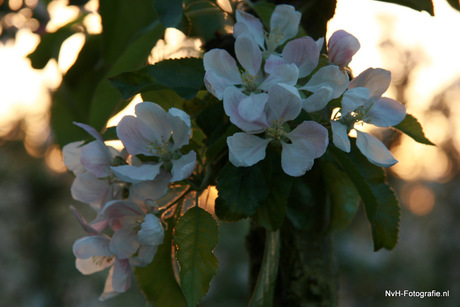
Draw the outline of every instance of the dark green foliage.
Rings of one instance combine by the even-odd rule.
[[[376,0],[379,1],[384,2],[393,3],[401,5],[420,11],[427,11],[430,15],[434,16],[434,9],[433,4],[431,0]]]
[[[423,144],[430,145],[435,145],[430,140],[425,137],[422,126],[420,124],[415,117],[409,114],[407,114],[404,120],[399,124],[393,127],[395,128],[406,134],[412,138],[416,141]]]

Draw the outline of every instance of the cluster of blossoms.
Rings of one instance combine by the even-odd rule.
[[[104,290],[99,300],[105,300],[125,291],[130,287],[132,266],[140,267],[148,265],[153,259],[158,246],[163,242],[164,230],[161,220],[156,216],[158,209],[154,205],[154,201],[167,194],[169,183],[183,180],[189,177],[193,171],[196,161],[196,155],[193,151],[183,154],[180,149],[188,143],[191,136],[191,125],[189,116],[181,110],[173,108],[166,112],[159,105],[149,102],[142,102],[136,106],[136,116],[125,116],[117,126],[117,134],[125,148],[120,151],[106,145],[101,135],[93,128],[85,124],[75,123],[96,139],[90,143],[78,142],[70,143],[63,148],[64,163],[76,176],[71,188],[72,198],[90,205],[97,213],[96,219],[89,223],[74,210],[78,220],[88,235],[76,241],[73,246],[77,269],[84,274],[90,274],[110,267]]]
[[[342,30],[335,32],[330,38],[327,44],[327,65],[319,65],[320,53],[325,39],[314,40],[308,36],[296,38],[301,16],[291,5],[277,5],[271,17],[269,33],[265,32],[261,20],[248,13],[237,10],[233,34],[235,38],[235,53],[237,61],[225,50],[219,49],[211,50],[204,54],[205,86],[214,96],[223,101],[224,108],[232,123],[242,130],[227,138],[230,161],[236,166],[251,166],[265,158],[267,146],[271,143],[282,145],[281,164],[285,173],[292,176],[301,176],[313,166],[314,160],[324,154],[329,143],[327,126],[331,127],[334,145],[344,151],[349,152],[351,147],[348,135],[354,128],[357,132],[357,147],[374,164],[385,167],[391,166],[397,162],[384,144],[374,137],[355,128],[361,124],[370,123],[382,127],[394,126],[406,117],[405,107],[398,102],[381,96],[388,88],[390,81],[390,73],[382,69],[368,69],[351,81],[347,72],[346,67],[360,47],[358,40],[350,34]],[[322,124],[312,120],[299,120],[302,109],[307,113],[319,112],[326,108],[329,102],[340,97],[343,106]]]

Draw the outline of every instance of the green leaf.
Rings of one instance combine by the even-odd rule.
[[[275,4],[273,3],[262,1],[252,2],[248,1],[249,6],[254,10],[261,20],[266,28],[269,29],[270,27],[270,20],[272,15],[275,8]]]
[[[163,243],[159,246],[154,259],[152,263],[145,267],[135,267],[135,274],[140,288],[148,301],[156,306],[175,306],[179,307],[188,305],[180,287],[176,280],[173,267],[174,263],[172,256],[172,239],[173,225],[172,220],[169,220]]]
[[[364,203],[367,217],[371,225],[375,251],[384,248],[391,250],[396,246],[398,239],[399,232],[400,210],[399,204],[393,191],[385,182],[385,174],[383,169],[370,163],[365,156],[361,154],[356,146],[354,141],[352,141],[352,150],[348,154],[331,145],[330,149],[338,165],[346,172],[356,188],[360,196]]]
[[[406,134],[412,138],[416,141],[423,144],[430,145],[435,145],[430,140],[425,137],[422,126],[420,124],[415,117],[409,114],[407,114],[404,120],[399,124],[393,127],[395,128]]]
[[[193,99],[196,95],[203,85],[204,70],[202,60],[195,58],[181,58],[183,59],[166,60],[159,62],[154,65],[150,65],[136,71],[123,73],[111,78],[112,83],[121,93],[124,99],[128,99],[138,93],[154,90],[163,89],[172,89],[180,96],[185,99]]]
[[[427,11],[430,15],[434,16],[434,9],[433,4],[431,0],[376,0],[378,1],[392,3],[397,4],[411,8],[415,10],[422,11]]]
[[[175,27],[179,24],[181,20],[183,15],[182,0],[170,0],[166,1],[162,0],[154,0],[153,5],[159,16],[161,23],[166,27]]]
[[[195,306],[208,291],[210,282],[213,277],[217,272],[218,266],[218,262],[216,257],[213,253],[218,241],[218,227],[216,222],[210,214],[201,208],[197,207],[193,207],[186,212],[179,220],[175,229],[175,241],[177,248],[177,258],[180,265],[180,277],[182,290],[187,300],[189,306]],[[175,306],[173,305],[163,305],[166,306]]]
[[[452,7],[455,9],[460,11],[460,2],[457,0],[447,0],[447,1],[451,6]]]
[[[187,5],[185,6],[184,13],[189,24],[188,35],[193,36],[202,37],[206,41],[212,39],[217,32],[225,33],[224,27],[226,20],[226,15],[217,5],[207,1],[192,1]]]
[[[357,210],[359,202],[359,195],[353,183],[345,172],[340,169],[337,164],[324,158],[322,161],[321,165],[324,181],[330,198],[331,208],[330,212],[331,216],[329,228],[329,231],[333,232],[344,229],[352,220]]]
[[[97,129],[102,129],[105,125],[108,119],[118,111],[127,103],[123,101],[119,91],[110,84],[109,77],[120,73],[123,71],[136,69],[143,65],[156,42],[164,32],[164,28],[158,20],[156,20],[146,28],[137,33],[131,42],[113,64],[111,68],[100,82],[92,98],[90,113],[90,124]]]
[[[216,199],[215,210],[217,217],[224,221],[234,221],[255,214],[258,208],[269,195],[269,191],[267,187],[261,162],[251,167],[234,167],[231,163],[227,163],[219,174],[217,181],[218,198]]]
[[[264,253],[259,274],[254,291],[248,305],[250,307],[272,307],[278,271],[280,252],[280,232],[279,231],[266,231],[266,235]]]
[[[269,190],[269,194],[267,198],[257,210],[256,214],[253,216],[253,220],[267,229],[273,231],[279,229],[283,224],[285,218],[289,195],[290,193],[293,181],[291,176],[285,174],[281,167],[280,157],[269,151],[266,157],[262,162],[268,189]]]
[[[184,99],[180,97],[177,93],[172,90],[168,89],[161,89],[159,90],[149,91],[141,94],[143,101],[149,101],[154,102],[162,106],[164,110],[168,110],[173,107],[183,109],[182,104],[183,106]]]

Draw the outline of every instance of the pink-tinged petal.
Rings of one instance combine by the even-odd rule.
[[[126,165],[111,167],[111,169],[116,176],[123,181],[130,183],[136,183],[142,181],[149,180],[153,180],[160,172],[160,168],[162,164],[143,164],[139,166]]]
[[[347,126],[342,124],[341,123],[337,121],[331,120],[331,125],[333,136],[333,144],[338,148],[346,152],[350,152],[351,148],[350,139],[349,141],[348,135]]]
[[[93,236],[87,236],[79,239],[74,242],[73,247],[73,254],[78,258],[83,259],[87,259],[93,257],[97,257],[101,256],[105,257],[109,257],[113,255],[109,248],[110,240],[108,237],[100,235],[95,235]]]
[[[270,55],[267,59],[264,66],[264,71],[269,74],[272,74],[275,68],[276,67],[281,65],[286,64],[286,63],[283,58],[277,55],[271,54]]]
[[[147,201],[151,201],[156,200],[166,195],[168,191],[170,177],[172,176],[168,173],[164,172],[160,172],[160,174],[152,181],[143,181],[131,185],[130,194],[130,198],[134,201],[139,201],[144,204]]]
[[[342,104],[342,111],[341,111],[344,116],[350,112],[354,111],[358,108],[365,105],[369,100],[370,99],[369,95],[369,91],[367,88],[363,87],[357,87],[359,88],[354,88],[346,91],[343,96],[341,104]]]
[[[321,110],[325,107],[326,107],[329,101],[331,101],[333,93],[333,89],[330,86],[326,85],[320,88],[311,95],[305,99],[302,100],[303,108],[306,112],[315,112]]]
[[[116,260],[114,264],[114,268],[112,282],[113,289],[117,292],[124,292],[128,290],[130,288],[131,284],[131,267],[128,260]]]
[[[87,275],[93,274],[93,273],[101,271],[112,265],[114,261],[114,257],[100,257],[98,258],[90,258],[84,259],[76,258],[75,266],[82,274]]]
[[[190,151],[190,152],[180,157],[179,159],[171,161],[173,165],[171,171],[172,177],[169,182],[174,182],[183,180],[189,177],[192,173],[195,167],[196,161],[196,155],[195,151]]]
[[[298,177],[304,175],[306,171],[310,170],[314,163],[314,149],[308,146],[303,142],[294,142],[290,144],[282,142],[282,148],[281,161],[282,167],[284,172],[289,175],[294,177]]]
[[[110,251],[119,259],[127,259],[133,255],[136,252],[140,245],[137,239],[137,235],[133,228],[134,228],[134,224],[132,227],[127,226],[119,229],[115,231],[110,242],[109,247]]]
[[[152,245],[158,245],[162,244],[164,237],[164,230],[159,219],[155,215],[151,214],[147,214],[144,219],[137,234],[138,236],[138,240],[141,244]]]
[[[106,203],[102,209],[98,218],[99,220],[104,219],[108,219],[112,220],[116,219],[120,219],[127,216],[139,216],[144,215],[144,211],[136,204],[133,202],[120,200],[111,201]]]
[[[319,59],[320,51],[315,41],[310,37],[302,37],[288,42],[284,48],[282,53],[284,61],[287,63],[294,63],[299,69],[299,79],[308,76],[314,69],[318,65]]]
[[[236,18],[237,22],[234,26],[233,33],[234,37],[237,38],[243,34],[251,34],[255,41],[260,47],[264,48],[264,31],[262,22],[254,16],[241,10],[236,10]]]
[[[299,70],[295,64],[283,64],[285,65],[280,65],[273,68],[272,72],[267,79],[265,79],[259,87],[260,89],[268,91],[274,84],[281,83],[290,85],[294,86],[297,82]]]
[[[140,103],[135,106],[135,112],[137,116],[138,122],[137,127],[139,131],[145,139],[152,141],[157,141],[159,144],[163,141],[168,141],[171,135],[172,129],[169,123],[166,119],[167,115],[166,111],[160,106],[158,104],[151,102],[145,101]]]
[[[274,46],[275,47],[282,45],[286,41],[291,38],[297,35],[298,30],[301,17],[301,13],[295,10],[294,6],[288,5],[277,5],[271,17],[270,22],[270,36],[278,38]]]
[[[360,48],[360,44],[358,40],[354,36],[343,30],[339,30],[334,32],[330,38],[328,44],[328,53],[330,61],[333,63],[340,66],[347,66],[351,62],[352,58]]]
[[[349,89],[359,87],[366,87],[369,89],[371,98],[380,98],[382,95],[388,88],[390,84],[391,80],[391,72],[380,68],[368,68],[352,80],[350,82],[348,86]]]
[[[80,215],[80,213],[72,206],[70,207],[75,216],[76,216],[77,220],[85,231],[91,235],[98,235],[100,234],[100,230],[99,229],[95,229],[92,225],[88,224],[84,217]]]
[[[109,183],[105,180],[99,179],[90,173],[82,173],[75,178],[73,183],[71,187],[71,194],[74,199],[91,205],[94,207],[98,207],[109,197],[110,187]]]
[[[262,62],[262,53],[257,44],[247,35],[241,35],[236,39],[235,44],[235,53],[237,58],[239,62],[247,72],[253,76],[256,76],[260,69]]]
[[[229,159],[232,164],[238,167],[242,166],[246,167],[251,166],[264,159],[266,154],[266,148],[269,142],[269,139],[263,139],[259,137],[245,133],[235,133],[234,135],[227,138],[227,142],[229,149]]]
[[[307,83],[307,84],[300,88],[302,90],[307,90],[314,93],[319,90],[324,86],[328,86],[333,89],[332,99],[338,98],[345,91],[347,87],[349,82],[348,75],[344,72],[337,66],[333,65],[329,65],[319,69],[312,77]]]
[[[104,141],[102,137],[98,131],[92,127],[83,123],[73,122],[73,124],[81,128],[86,131],[86,132],[92,136],[98,141],[103,143]]]
[[[329,142],[328,135],[328,131],[325,127],[318,123],[314,121],[304,121],[293,130],[291,132],[287,133],[287,137],[294,143],[303,143],[307,147],[312,148],[313,158],[317,158],[323,155],[327,148]]]
[[[359,149],[364,156],[372,163],[378,166],[383,167],[390,167],[398,162],[391,153],[382,142],[373,136],[369,134],[357,130],[357,139],[356,144]]]
[[[324,37],[321,37],[314,42],[316,43],[318,50],[320,50],[321,51],[323,47],[324,43]]]
[[[241,80],[240,73],[235,60],[226,50],[220,49],[212,49],[204,54],[203,61],[204,67],[206,72],[211,71],[215,73],[219,77],[229,80],[233,84],[240,84]]]
[[[301,110],[301,100],[298,92],[296,88],[292,86],[281,84],[275,84],[269,89],[268,94],[268,104],[270,112],[268,121],[271,122],[272,120],[283,123],[287,121],[295,119],[299,114]]]
[[[141,245],[138,252],[136,257],[131,257],[130,260],[131,265],[137,267],[144,267],[151,263],[153,260],[158,248],[158,245]]]
[[[225,112],[230,118],[231,122],[238,127],[243,130],[250,133],[259,133],[265,131],[268,126],[266,119],[265,114],[256,120],[250,122],[242,118],[242,117],[239,113],[239,103],[248,96],[245,95],[235,88],[227,88],[227,90],[225,91],[223,103]]]
[[[205,74],[204,79],[204,83],[208,91],[214,95],[214,96],[220,100],[222,100],[226,88],[235,86],[234,85],[234,83],[225,78],[218,76],[215,72],[211,71],[207,71]]]
[[[109,176],[111,172],[110,171],[111,158],[110,153],[104,143],[94,141],[87,144],[82,147],[81,155],[80,159],[81,163],[85,168],[87,170],[97,177],[100,178]]]
[[[378,100],[373,102],[372,106],[367,114],[368,118],[367,122],[380,127],[388,127],[396,125],[400,123],[406,116],[406,110],[405,106],[398,102],[389,98],[383,97]]]
[[[253,122],[259,119],[263,115],[266,103],[267,103],[268,97],[267,93],[253,94],[252,93],[248,96],[246,96],[238,103],[238,113],[242,119],[249,122]]]
[[[118,138],[121,140],[128,153],[132,155],[142,154],[147,155],[153,155],[146,146],[151,142],[145,138],[138,128],[138,124],[139,120],[133,116],[124,116],[118,124],[116,129]]]
[[[99,301],[104,301],[114,297],[126,291],[130,288],[131,284],[131,268],[129,264],[128,260],[117,260],[111,268],[108,275],[106,280],[105,285],[103,292],[99,298]]]
[[[172,137],[174,142],[172,150],[179,149],[183,146],[188,144],[191,136],[191,123],[190,116],[182,110],[176,108],[172,108],[168,110],[167,119],[169,123],[172,128]]]
[[[76,142],[73,142],[68,144],[63,147],[62,151],[63,161],[69,171],[71,171],[76,175],[83,173],[85,169],[82,164],[81,165],[80,159],[82,148],[81,146],[84,144],[84,141],[80,141]]]

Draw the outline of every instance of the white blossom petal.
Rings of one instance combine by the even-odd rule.
[[[329,85],[325,85],[320,88],[311,95],[305,99],[302,100],[303,109],[307,112],[315,112],[321,110],[326,107],[329,102],[332,98],[334,91]]]
[[[73,142],[68,144],[63,147],[62,151],[63,161],[69,171],[71,171],[76,175],[80,174],[86,171],[85,170],[85,169],[81,163],[80,159],[82,148],[81,146],[84,144],[84,141],[79,141],[77,142]]]
[[[282,147],[281,162],[283,171],[287,174],[294,177],[298,177],[304,175],[307,171],[311,169],[314,163],[314,149],[308,146],[303,142],[294,142],[290,144],[281,141]]]
[[[158,245],[162,244],[164,237],[164,230],[159,219],[155,215],[151,214],[146,214],[138,232],[138,239],[141,244],[152,245]]]
[[[256,94],[251,93],[250,95],[245,97],[239,102],[238,107],[238,113],[242,119],[249,122],[253,122],[257,120],[262,116],[264,112],[265,106],[269,97],[266,93],[262,93]]]
[[[300,97],[298,92],[295,87],[283,84],[275,84],[269,89],[268,96],[268,104],[270,108],[270,113],[268,121],[269,123],[273,120],[283,123],[287,121],[295,119],[299,115],[302,106]]]
[[[264,47],[264,31],[262,22],[254,16],[241,10],[236,10],[236,17],[237,23],[234,24],[233,34],[235,38],[238,38],[240,35],[250,33],[254,39],[257,44],[262,48]]]
[[[270,30],[269,39],[271,35],[275,40],[273,46],[273,50],[278,46],[282,45],[284,42],[297,35],[301,17],[301,13],[295,10],[294,6],[288,5],[277,5],[271,17],[270,22]]]
[[[367,88],[363,87],[358,87],[346,91],[343,96],[341,104],[342,104],[342,111],[341,111],[344,116],[350,112],[354,111],[358,108],[365,105],[369,100],[370,99],[369,95],[369,91]]]
[[[140,245],[137,239],[137,234],[133,229],[134,225],[130,226],[126,226],[115,231],[110,242],[109,247],[111,252],[119,259],[127,259],[133,255],[136,252]]]
[[[265,72],[269,74],[272,74],[275,68],[276,67],[281,65],[286,64],[285,60],[280,56],[279,55],[271,54],[270,55],[265,62],[264,69]]]
[[[365,121],[367,122],[380,127],[388,127],[396,125],[400,123],[406,116],[406,110],[405,106],[398,102],[389,98],[383,97],[378,100],[374,101],[367,115],[369,119]]]
[[[235,60],[226,50],[220,49],[212,49],[204,54],[203,60],[203,64],[206,72],[211,71],[220,77],[226,79],[230,81],[234,84],[241,84],[241,80],[240,73]]]
[[[108,237],[100,235],[95,235],[93,236],[87,236],[79,239],[74,242],[73,247],[73,253],[76,258],[87,259],[93,257],[109,257],[113,255],[109,248],[110,240]]]
[[[91,205],[94,207],[98,207],[107,200],[110,196],[110,186],[108,181],[99,179],[90,173],[83,173],[78,175],[77,175],[72,184],[71,189],[71,194],[74,199]]]
[[[112,257],[101,257],[99,258],[88,258],[86,259],[76,258],[75,265],[76,267],[82,274],[87,275],[93,274],[93,273],[101,271],[114,264],[114,258]]]
[[[286,84],[294,86],[297,82],[299,70],[295,64],[283,64],[285,65],[280,65],[273,68],[272,73],[260,84],[259,88],[266,91],[270,88],[275,84],[280,83]]]
[[[288,42],[284,48],[282,52],[283,59],[287,63],[294,63],[299,69],[299,79],[308,76],[314,69],[318,65],[319,59],[320,51],[315,41],[310,37],[302,37]]]
[[[352,80],[350,82],[348,86],[349,89],[359,87],[366,87],[369,89],[371,98],[380,98],[384,92],[388,89],[391,81],[391,72],[380,68],[368,68]]]
[[[161,164],[148,164],[146,163],[139,166],[126,165],[116,166],[111,168],[114,174],[120,179],[126,182],[131,183],[136,183],[142,181],[155,179],[160,172]]]
[[[369,134],[357,130],[357,139],[356,144],[359,149],[364,156],[372,163],[378,166],[383,167],[390,167],[398,162],[391,153],[382,142],[373,136]]]
[[[223,102],[225,113],[230,117],[230,121],[235,125],[244,131],[251,133],[259,133],[265,131],[268,126],[266,122],[266,117],[264,112],[261,117],[251,122],[244,119],[242,117],[239,113],[239,103],[248,96],[245,95],[235,88],[227,88],[225,92]],[[268,100],[268,94],[263,94],[266,95]]]
[[[112,158],[108,149],[105,144],[98,141],[92,141],[82,147],[80,160],[82,165],[90,172],[94,175],[99,178],[106,177],[110,175],[110,166]]]
[[[112,220],[117,219],[121,219],[127,216],[140,216],[144,214],[144,211],[136,204],[132,202],[128,201],[119,200],[115,200],[106,203],[102,209],[98,217],[99,220],[104,219],[108,219]]]
[[[97,130],[90,126],[82,123],[74,122],[73,123],[73,124],[81,128],[86,131],[86,132],[92,136],[98,141],[102,143],[104,142],[103,138]]]
[[[328,86],[333,89],[332,99],[338,98],[346,89],[348,85],[348,75],[344,72],[340,70],[338,66],[333,65],[329,65],[321,68],[317,71],[307,83],[307,84],[300,88],[302,90],[307,90],[314,93],[319,90],[324,86]]]
[[[215,72],[211,71],[207,71],[205,74],[204,79],[204,83],[208,91],[214,95],[214,96],[220,100],[222,100],[226,88],[235,86],[233,85],[235,84],[231,81],[218,75]]]
[[[132,155],[141,154],[148,155],[152,155],[146,145],[150,143],[150,141],[144,137],[142,133],[139,131],[138,126],[139,122],[137,118],[133,116],[124,116],[118,124],[116,129],[118,138],[121,140],[128,153]]]
[[[163,141],[168,141],[170,137],[172,132],[172,128],[167,119],[167,112],[159,105],[155,103],[147,101],[143,101],[135,106],[135,112],[137,117],[138,123],[137,127],[139,131],[147,140],[152,141],[157,141],[159,144]]]
[[[259,137],[245,133],[235,133],[234,135],[227,138],[227,142],[229,149],[229,159],[232,164],[238,167],[241,166],[251,166],[264,159],[266,154],[266,148],[269,142],[269,139],[263,139]]]
[[[237,58],[239,62],[247,72],[253,76],[256,76],[260,69],[262,62],[262,55],[261,51],[255,41],[254,41],[247,35],[241,35],[236,39],[234,49],[235,47],[235,53]]]
[[[298,143],[300,142],[304,143],[307,147],[311,148],[315,158],[322,156],[325,152],[327,148],[329,141],[328,136],[328,132],[326,128],[320,124],[314,121],[304,121],[293,130],[291,132],[287,133],[287,137],[294,143]]]
[[[350,152],[351,148],[351,146],[350,141],[348,137],[347,126],[337,121],[333,120],[331,120],[331,125],[333,136],[333,144],[338,148],[346,152]]]
[[[162,172],[152,181],[142,181],[131,185],[129,198],[133,201],[139,201],[144,204],[147,201],[157,200],[166,195],[168,191],[169,181],[171,177],[170,173]]]
[[[188,153],[180,157],[179,159],[171,161],[173,165],[171,171],[172,177],[169,182],[174,182],[183,180],[189,177],[192,173],[195,167],[196,161],[196,154],[193,150]]]

